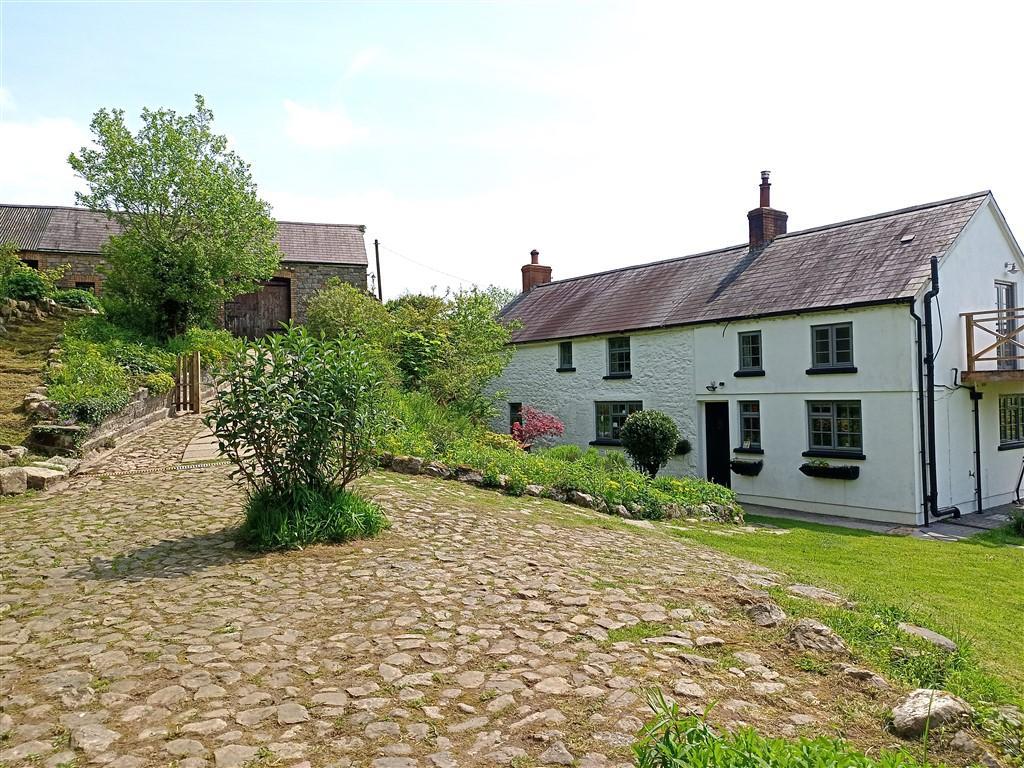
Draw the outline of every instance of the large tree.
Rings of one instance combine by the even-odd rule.
[[[90,124],[96,147],[85,147],[68,158],[72,167],[88,186],[88,193],[75,193],[78,203],[105,213],[122,228],[104,249],[108,263],[105,293],[134,323],[162,337],[177,335],[193,324],[210,325],[225,301],[253,289],[274,274],[280,255],[274,239],[276,228],[267,203],[259,198],[248,165],[235,153],[227,149],[227,138],[212,131],[213,114],[197,94],[194,113],[184,115],[165,109],[141,111],[141,128],[134,134],[126,127],[123,110],[99,110]]]

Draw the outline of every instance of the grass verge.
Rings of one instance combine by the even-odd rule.
[[[26,394],[43,383],[43,373],[49,349],[57,345],[57,338],[63,330],[63,319],[50,317],[44,320],[27,322],[13,328],[6,336],[0,337],[0,443],[20,444],[30,432],[30,419],[21,409]]]
[[[834,589],[870,606],[869,616],[881,616],[879,626],[890,627],[897,616],[969,644],[970,664],[1002,684],[996,687],[1010,691],[1018,702],[1024,697],[1024,541],[1007,531],[996,531],[956,543],[937,542],[798,521],[751,517],[750,522],[768,524],[787,531],[784,535],[767,529],[733,532],[727,536],[699,526],[670,529],[673,534],[777,570],[798,581]],[[886,639],[906,647],[912,640],[901,632]],[[978,681],[979,691],[990,686]]]

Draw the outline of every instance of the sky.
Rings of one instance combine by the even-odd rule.
[[[493,284],[519,289],[521,268],[535,247],[557,279],[744,243],[761,170],[772,170],[772,204],[787,211],[791,231],[990,188],[1019,240],[1024,241],[1024,60],[1020,45],[1024,4],[1013,2],[606,2],[288,2],[0,2],[0,202],[69,205],[79,185],[65,159],[89,140],[89,122],[96,109],[118,107],[134,118],[144,106],[189,111],[198,92],[215,113],[215,127],[251,166],[260,192],[280,219],[366,224],[368,252],[380,239],[384,295]]]

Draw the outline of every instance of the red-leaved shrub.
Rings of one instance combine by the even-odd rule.
[[[565,426],[557,417],[528,405],[524,405],[521,412],[521,422],[512,425],[512,436],[523,446],[531,445],[543,438],[561,436],[564,432]]]

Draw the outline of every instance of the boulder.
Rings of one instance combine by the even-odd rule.
[[[21,467],[7,467],[0,469],[0,495],[12,495],[24,493],[28,489],[27,480],[27,474],[25,468]]]
[[[933,645],[949,652],[955,652],[958,647],[956,643],[950,639],[938,633],[926,628],[906,623],[901,622],[898,626],[900,630],[907,634],[920,638]]]
[[[791,594],[800,597],[828,604],[837,605],[849,608],[855,607],[854,603],[831,591],[809,585],[801,584],[794,584],[787,587],[787,591]]]
[[[837,654],[846,653],[848,649],[842,639],[831,629],[822,623],[812,619],[801,619],[794,626],[787,637],[788,644],[801,650],[810,650],[828,654]]]
[[[574,490],[568,492],[567,497],[568,503],[591,509],[595,509],[597,505],[594,497],[588,494]]]
[[[972,714],[973,710],[967,702],[948,692],[934,689],[916,689],[892,709],[892,728],[895,733],[906,738],[915,738],[921,736],[926,728],[930,730],[944,726],[954,725],[964,720]]]
[[[544,492],[544,488],[542,485],[534,484],[528,484],[525,488],[524,492],[526,496],[536,497],[540,497]]]
[[[770,601],[765,601],[752,604],[746,609],[746,613],[753,623],[761,627],[774,627],[779,625],[786,619],[786,615],[782,609],[775,603]]]
[[[32,490],[47,490],[68,477],[68,473],[66,469],[58,469],[40,466],[28,466],[23,468],[25,473],[28,488]]]
[[[632,514],[630,512],[627,507],[621,504],[616,504],[611,508],[611,512],[616,515],[622,518],[632,518]]]
[[[397,456],[392,459],[391,465],[391,469],[396,472],[407,474],[416,475],[420,473],[423,466],[423,460],[417,457],[409,456]]]
[[[441,462],[433,461],[427,464],[422,470],[422,474],[443,479],[451,479],[454,475],[453,470]]]
[[[483,476],[481,472],[469,466],[460,466],[455,469],[455,476],[458,481],[476,485],[482,484],[483,480]]]

